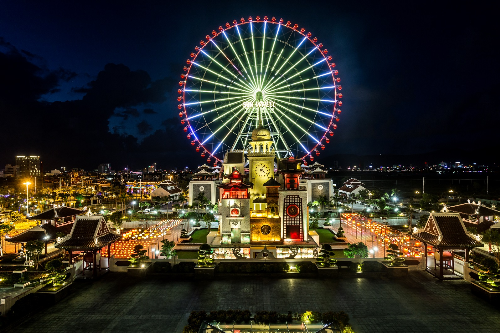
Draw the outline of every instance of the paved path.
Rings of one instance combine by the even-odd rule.
[[[500,332],[500,310],[471,294],[469,284],[464,281],[451,281],[439,282],[423,271],[410,271],[409,278],[397,280],[357,278],[339,279],[291,279],[241,278],[229,280],[203,281],[169,281],[156,277],[143,280],[131,278],[124,274],[110,273],[95,282],[77,282],[74,293],[62,301],[30,317],[11,331],[16,332],[166,332],[181,332],[189,314],[193,310],[235,309],[264,310],[303,312],[307,310],[320,311],[344,311],[349,314],[353,328],[357,333],[368,332]]]

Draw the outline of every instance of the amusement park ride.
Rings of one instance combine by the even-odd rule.
[[[258,17],[236,20],[219,27],[200,41],[187,60],[179,84],[178,108],[181,125],[195,151],[215,166],[231,160],[242,160],[244,164],[236,164],[230,168],[224,165],[225,179],[218,186],[219,192],[217,196],[220,216],[220,228],[211,246],[220,246],[219,256],[232,257],[228,247],[242,246],[244,256],[252,256],[255,248],[300,245],[299,257],[312,256],[314,244],[308,233],[308,215],[306,191],[301,176],[303,172],[302,167],[313,161],[330,141],[339,120],[342,93],[338,73],[326,48],[306,29],[279,18]]]

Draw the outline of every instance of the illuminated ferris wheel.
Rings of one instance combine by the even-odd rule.
[[[270,132],[276,154],[280,159],[291,155],[304,160],[314,160],[330,141],[339,120],[342,93],[338,73],[327,49],[309,32],[295,24],[272,18],[256,16],[225,24],[205,37],[190,55],[181,77],[178,101],[179,115],[187,136],[196,151],[209,162],[220,162],[227,151],[247,150],[252,132],[261,118],[262,123]]]

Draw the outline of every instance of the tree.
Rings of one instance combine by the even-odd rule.
[[[198,266],[203,267],[209,267],[213,265],[213,260],[212,255],[213,251],[210,245],[205,243],[200,246],[198,253],[198,258],[197,262]]]
[[[170,258],[176,255],[176,251],[173,248],[175,247],[175,243],[172,241],[167,240],[163,240],[162,242],[161,253],[164,257]]]
[[[45,269],[50,273],[49,279],[51,279],[54,286],[58,286],[64,284],[64,280],[66,279],[66,274],[63,272],[65,271],[64,266],[61,260],[59,259],[54,259],[50,261],[45,265]]]
[[[376,201],[377,208],[378,207],[380,212],[383,213],[387,206],[386,204],[386,200],[383,198],[381,198]]]
[[[390,266],[404,266],[405,258],[404,260],[403,254],[400,250],[399,252],[399,247],[395,244],[390,244],[388,249],[387,252],[388,253],[386,258],[385,259],[390,261]]]
[[[0,256],[3,256],[3,240],[5,236],[9,231],[13,229],[13,228],[12,224],[8,221],[7,220],[4,220],[0,221]]]
[[[44,247],[44,243],[38,240],[33,240],[35,241],[28,241],[25,246],[27,254],[33,260],[35,268],[37,269],[38,268],[39,258],[40,254],[41,254]]]
[[[132,265],[137,266],[139,266],[144,260],[148,259],[148,256],[145,255],[147,251],[147,250],[142,249],[144,248],[143,245],[141,245],[139,244],[134,247],[134,250],[129,259]]]
[[[318,212],[312,212],[314,213],[310,213],[310,220],[309,229],[313,230],[318,228],[319,226],[319,217],[320,213]]]
[[[210,234],[211,228],[211,222],[215,220],[214,215],[210,213],[205,213],[203,217],[203,221],[207,224],[208,231]]]
[[[417,224],[417,228],[424,228],[430,215],[428,214],[424,214],[420,216],[418,221]]]
[[[316,263],[318,267],[330,267],[335,266],[336,262],[336,259],[332,258],[336,255],[329,244],[323,244],[319,254],[316,260]]]
[[[368,249],[367,247],[364,243],[360,242],[359,243],[349,244],[347,249],[344,249],[344,255],[349,258],[353,258],[357,257],[362,258],[367,258],[368,256]]]
[[[323,195],[319,197],[317,201],[319,204],[321,212],[322,211],[324,210],[329,203],[329,201],[327,197]]]
[[[490,251],[493,251],[498,263],[500,263],[500,231],[493,229],[489,228],[486,232],[483,233],[482,242],[490,244],[489,245]]]

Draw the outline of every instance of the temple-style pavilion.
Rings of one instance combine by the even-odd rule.
[[[56,226],[69,223],[73,223],[77,215],[83,214],[83,211],[78,209],[63,206],[61,207],[56,207],[45,211],[37,215],[29,217],[30,220],[42,221],[42,224],[48,223]]]
[[[459,213],[431,213],[427,222],[423,230],[413,235],[413,237],[421,241],[424,245],[426,270],[435,275],[442,280],[444,279],[444,269],[449,270],[453,275],[455,270],[454,263],[454,257],[456,252],[463,252],[464,265],[467,265],[470,250],[475,247],[482,247],[482,243],[469,234]],[[427,246],[432,245],[435,250],[434,265],[434,269],[430,269],[428,265],[428,253]],[[439,272],[436,271],[439,266]]]
[[[69,235],[64,238],[56,247],[64,249],[69,252],[69,260],[70,266],[73,262],[73,252],[84,252],[84,263],[88,264],[92,267],[93,277],[97,277],[97,267],[98,265],[100,270],[100,264],[97,263],[97,253],[100,252],[103,247],[108,246],[108,259],[110,254],[110,245],[121,238],[118,234],[111,232],[106,223],[105,219],[101,216],[78,216],[75,221],[72,229]]]

